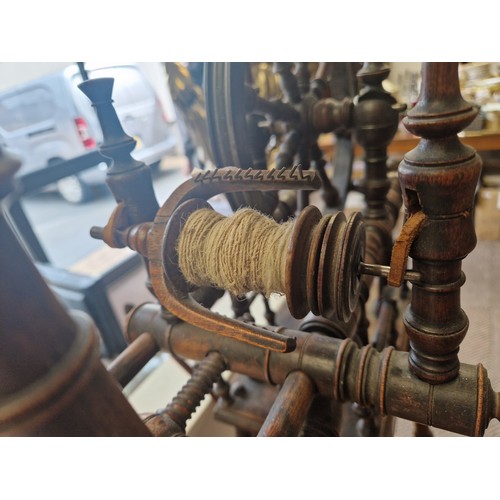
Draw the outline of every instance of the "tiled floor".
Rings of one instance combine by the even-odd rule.
[[[469,319],[470,324],[468,332],[460,348],[459,357],[462,362],[470,364],[476,364],[480,363],[486,368],[494,390],[500,391],[500,311],[498,307],[500,303],[500,267],[497,260],[500,255],[500,241],[478,241],[477,248],[464,260],[463,269],[467,279],[462,289],[461,297],[462,307]],[[412,427],[411,423],[398,419],[395,435],[402,436],[411,435]],[[500,436],[500,422],[494,419],[486,430],[485,436]],[[453,436],[454,434],[433,428],[435,436]]]

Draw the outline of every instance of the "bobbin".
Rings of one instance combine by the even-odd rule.
[[[180,278],[172,241],[179,232],[180,223],[186,220],[187,211],[201,208],[208,199],[220,193],[254,191],[274,191],[282,189],[318,189],[322,183],[319,178],[313,171],[303,171],[297,167],[269,171],[236,169],[232,166],[198,174],[178,187],[159,210],[152,225],[143,233],[148,241],[132,241],[128,235],[134,231],[132,227],[123,238],[131,247],[136,246],[141,248],[148,256],[151,281],[155,294],[162,305],[173,314],[189,323],[219,334],[237,339],[243,342],[281,352],[287,352],[295,350],[295,340],[259,326],[241,322],[215,313],[203,307],[189,295],[190,288]],[[135,231],[136,235],[140,235],[142,231]]]
[[[421,275],[413,271],[405,271],[402,262],[406,257],[408,246],[414,240],[407,238],[397,239],[393,254],[399,264],[392,267],[364,263],[365,243],[365,230],[361,212],[353,213],[348,219],[343,212],[323,216],[316,206],[308,206],[299,214],[286,238],[285,254],[278,256],[277,263],[267,262],[265,256],[272,255],[275,250],[273,245],[281,230],[278,224],[270,231],[271,239],[260,239],[262,253],[251,253],[252,241],[234,236],[230,227],[232,217],[222,217],[213,225],[210,213],[199,209],[212,209],[209,204],[202,200],[194,199],[181,204],[174,212],[165,229],[163,240],[163,264],[167,278],[181,290],[188,292],[193,290],[192,286],[213,286],[230,291],[234,294],[253,292],[271,293],[276,292],[285,294],[289,311],[294,318],[301,319],[309,312],[340,323],[348,322],[358,303],[361,285],[360,278],[361,274],[389,277],[389,285],[400,286],[404,280],[419,282]],[[206,233],[201,238],[195,227],[200,224],[218,230],[218,241],[230,240],[244,252],[240,256],[236,255],[219,266],[219,270],[208,271],[211,262],[222,250]],[[261,273],[247,272],[245,284],[234,285],[240,279],[241,271],[231,265],[251,265],[249,259],[265,272],[269,265],[278,265],[280,259],[286,263],[282,270],[278,267],[278,279],[269,287],[263,285],[264,279]],[[267,217],[254,211],[245,226],[241,217],[235,216],[235,229],[246,234],[260,221],[268,223]],[[188,259],[179,259],[178,252],[190,254],[192,250],[201,260],[196,267],[190,264]],[[197,218],[191,222],[191,217],[196,211]],[[224,268],[226,278],[218,273]],[[219,223],[223,223],[224,230],[217,228]],[[393,273],[397,279],[390,280]],[[171,250],[179,247],[176,253]],[[401,234],[406,235],[404,228]]]
[[[340,212],[323,217],[319,209],[314,206],[309,206],[300,213],[294,224],[286,246],[285,271],[281,281],[282,285],[273,291],[285,293],[289,310],[293,317],[301,319],[310,311],[316,314],[344,323],[348,321],[357,304],[360,287],[358,270],[364,254],[365,233],[360,213],[354,213],[347,219],[344,213]],[[177,243],[193,212],[202,208],[212,208],[203,200],[193,199],[184,203],[176,209],[165,229],[163,240],[163,264],[167,278],[177,286],[179,290],[193,291],[183,276],[189,274],[176,253],[171,250],[177,247]],[[202,253],[212,251],[205,240],[190,239],[188,244],[190,248],[198,248]],[[193,282],[200,286],[209,285],[225,288],[224,283],[218,281],[214,275],[209,283],[203,283],[203,278],[197,282],[194,277]],[[258,291],[259,285],[253,282],[245,292]],[[266,254],[271,254],[275,248],[270,247],[265,249]],[[255,254],[255,260],[259,263],[260,256]]]

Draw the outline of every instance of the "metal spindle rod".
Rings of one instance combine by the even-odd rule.
[[[359,266],[359,273],[362,274],[374,276],[388,278],[390,271],[390,266],[371,264],[361,262]],[[416,271],[408,270],[403,275],[405,280],[412,282],[417,282],[421,281],[421,273]]]

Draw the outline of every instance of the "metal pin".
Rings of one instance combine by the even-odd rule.
[[[388,278],[390,271],[390,266],[371,264],[361,262],[359,266],[358,273],[363,274],[381,277]],[[412,282],[417,282],[421,281],[421,273],[417,271],[408,270],[403,274],[404,280]]]

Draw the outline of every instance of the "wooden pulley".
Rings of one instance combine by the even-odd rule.
[[[316,315],[347,322],[354,310],[359,295],[360,285],[358,269],[364,255],[365,235],[361,213],[354,213],[347,219],[343,211],[321,217],[321,212],[314,206],[309,206],[301,212],[295,224],[288,250],[285,294],[290,312],[296,319],[301,319],[310,311]]]

